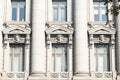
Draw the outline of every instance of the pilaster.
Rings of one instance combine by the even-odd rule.
[[[26,34],[26,38],[25,47],[25,77],[26,79],[29,75],[30,62],[30,34]]]
[[[5,34],[4,39],[4,72],[8,72],[9,70],[9,66],[8,68],[9,64],[8,61],[9,63],[9,47],[8,36],[9,35]]]
[[[31,0],[26,0],[26,10],[25,17],[26,15],[25,21],[30,21],[30,19],[31,13],[30,15],[31,11],[30,12],[31,8],[30,5],[31,7]]]
[[[72,1],[71,0],[67,0],[67,21],[71,21],[72,20],[71,17],[72,16],[71,12],[72,8],[71,10],[72,6]]]
[[[68,66],[69,78],[71,79],[73,75],[73,57],[72,59],[73,55],[73,38],[72,34],[69,34],[68,40],[69,38],[68,49],[68,53],[67,58],[68,56],[67,61],[68,61],[67,64],[68,62]]]

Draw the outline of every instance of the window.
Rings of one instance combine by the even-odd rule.
[[[21,0],[15,0],[13,1],[12,2],[12,20],[15,21],[24,21],[25,19],[25,4],[26,6],[25,1]]]
[[[106,5],[104,3],[106,2],[94,2],[94,21],[106,21],[107,20],[106,13]]]
[[[24,45],[12,45],[14,44],[10,45],[10,71],[13,72],[20,72],[24,71]]]
[[[67,46],[66,45],[58,44],[53,44],[52,49],[52,71],[57,72],[63,72],[67,71]]]
[[[110,71],[110,58],[109,60],[110,56],[110,55],[108,51],[109,51],[108,45],[106,44],[95,44],[94,48],[95,46],[95,71],[99,72]]]
[[[56,21],[66,21],[67,19],[67,5],[66,0],[53,0],[53,20]]]

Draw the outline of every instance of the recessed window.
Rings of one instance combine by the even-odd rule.
[[[12,20],[15,21],[25,21],[25,4],[26,6],[25,1],[21,0],[13,0],[12,3]]]
[[[106,13],[106,5],[104,3],[106,2],[94,2],[94,21],[106,21],[107,20]]]
[[[11,44],[10,47],[10,64],[9,62],[10,66],[10,71],[13,72],[23,72],[24,70],[24,45],[17,45]]]
[[[94,48],[96,49],[94,49],[95,55],[95,71],[98,72],[110,71],[110,60],[109,47],[107,44],[95,44]]]
[[[52,71],[55,72],[66,72],[67,70],[67,45],[63,44],[65,45],[61,44],[53,44],[52,47]]]
[[[53,20],[56,21],[66,21],[67,19],[67,4],[66,0],[53,0]]]

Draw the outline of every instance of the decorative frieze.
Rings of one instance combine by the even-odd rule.
[[[52,79],[57,78],[55,79],[62,78],[60,79],[64,78],[68,78],[69,76],[68,72],[63,72],[59,73],[55,72],[57,73],[53,72],[55,73],[51,73],[51,77]]]
[[[14,73],[10,72],[12,73],[7,73],[7,78],[24,78],[25,77],[25,73],[23,72],[18,73]]]
[[[97,80],[97,78],[102,79],[104,78],[111,79],[114,77],[112,75],[114,74],[111,72],[93,72],[92,74],[92,78],[96,78]]]

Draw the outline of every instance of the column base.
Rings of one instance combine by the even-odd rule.
[[[28,77],[28,80],[48,80],[44,77],[30,77],[32,76]]]
[[[81,72],[78,73],[77,71],[75,74],[74,72],[74,76],[77,77],[89,77],[89,73]]]
[[[73,80],[90,80],[92,79],[88,76],[89,77],[79,77],[75,76],[74,75]]]
[[[34,72],[35,73],[30,73],[30,77],[46,77],[47,74],[46,73],[42,73]]]

